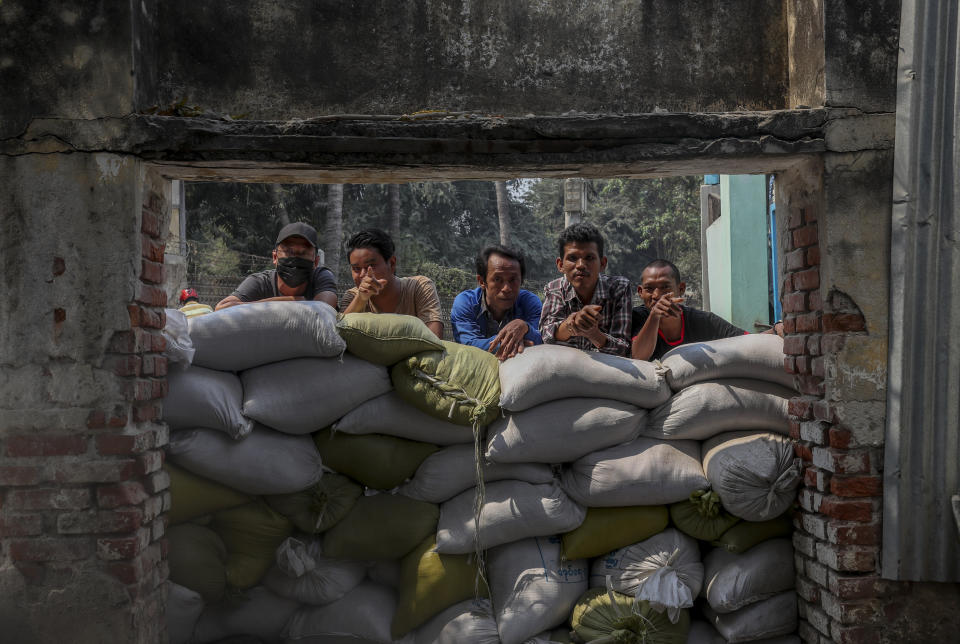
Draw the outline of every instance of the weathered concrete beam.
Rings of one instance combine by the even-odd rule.
[[[581,114],[556,117],[504,117],[444,112],[425,115],[349,115],[283,122],[147,116],[85,120],[35,119],[21,136],[0,141],[0,154],[17,155],[38,153],[101,152],[132,155],[163,167],[165,173],[178,178],[253,181],[413,181],[429,179],[493,178],[519,176],[647,176],[711,172],[744,173],[770,172],[792,166],[801,157],[830,150],[830,140],[842,141],[843,150],[888,148],[892,140],[892,119],[887,115],[865,115],[854,111],[820,109],[738,113],[662,113],[618,116]]]

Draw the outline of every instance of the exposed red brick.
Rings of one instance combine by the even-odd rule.
[[[96,437],[96,448],[98,453],[102,455],[134,455],[139,453],[154,446],[154,432],[143,432],[136,434],[102,434]]]
[[[141,360],[140,356],[132,354],[116,354],[108,357],[105,361],[104,366],[109,369],[116,375],[122,377],[135,377],[140,375],[141,365]],[[138,310],[138,307],[131,305],[128,310]],[[131,316],[131,324],[138,325],[133,320]]]
[[[154,421],[162,418],[162,411],[159,403],[155,402],[142,402],[134,405],[133,412],[133,421],[139,423]]]
[[[794,446],[795,453],[797,457],[806,462],[810,462],[813,460],[812,451],[810,447],[801,443],[795,443]]]
[[[828,576],[828,587],[831,593],[841,600],[850,599],[867,599],[881,597],[889,593],[891,586],[890,582],[882,579],[877,575],[867,575],[831,572]]]
[[[107,568],[108,572],[122,583],[129,586],[138,582],[143,574],[142,566],[137,558],[129,561],[123,561],[111,564]]]
[[[140,277],[143,281],[154,284],[163,284],[165,275],[164,265],[161,263],[151,261],[147,259],[141,259],[141,273]]]
[[[148,354],[143,356],[142,361],[142,374],[146,376],[163,377],[167,375],[167,369],[168,365],[166,357],[161,355]]]
[[[795,319],[792,316],[784,318],[783,323],[783,330],[784,334],[792,334],[796,332],[795,323]]]
[[[870,522],[874,517],[873,503],[869,500],[854,500],[841,498],[833,496],[825,496],[822,501],[820,508],[821,513],[830,517],[847,521]],[[836,480],[835,476],[831,478],[831,483]]]
[[[795,248],[801,248],[818,244],[818,230],[816,225],[808,225],[792,231],[792,241]]]
[[[813,452],[813,461],[817,466],[837,474],[865,474],[870,473],[870,458],[868,452],[837,449],[831,448],[816,448]]]
[[[821,356],[815,358],[811,360],[811,373],[815,376],[821,378],[825,378],[825,369],[824,358]]]
[[[97,539],[97,552],[99,557],[104,560],[112,561],[132,559],[142,552],[150,543],[150,529],[142,529],[133,535],[122,537],[112,537]]]
[[[0,466],[0,486],[24,486],[35,485],[41,482],[42,475],[42,471],[40,467],[32,466]]]
[[[793,356],[784,356],[784,370],[789,374],[794,374],[798,373],[796,363],[796,358]]]
[[[807,353],[812,356],[817,356],[821,355],[821,340],[822,336],[818,334],[808,336],[807,345]]]
[[[63,483],[100,483],[124,481],[132,478],[136,472],[136,460],[128,458],[124,459],[119,458],[107,460],[90,460],[73,463],[59,463],[54,470],[54,480]]]
[[[789,335],[784,338],[783,352],[787,355],[797,356],[805,354],[807,335]]]
[[[869,523],[863,523],[843,521],[831,521],[827,528],[827,536],[830,542],[842,545],[879,545],[881,540],[882,526],[878,516],[875,520]]]
[[[141,235],[142,256],[150,261],[162,263],[164,259],[165,249],[165,245],[156,241],[147,235]]]
[[[852,442],[852,433],[847,429],[836,427],[832,427],[829,433],[829,443],[832,448],[846,449],[850,447]]]
[[[163,452],[160,450],[151,450],[143,453],[138,456],[138,474],[145,475],[160,470],[163,465]]]
[[[76,510],[88,508],[92,504],[90,490],[86,488],[68,488],[40,487],[42,488],[15,489],[8,492],[5,499],[5,508],[17,510]]]
[[[160,222],[157,216],[147,210],[142,210],[141,215],[141,229],[142,233],[147,235],[152,238],[157,238],[160,234]]]
[[[803,333],[820,332],[820,313],[814,312],[796,316],[796,327],[798,333]]]
[[[780,293],[786,293],[791,292],[794,290],[793,286],[792,273],[786,273],[783,277],[781,283]]]
[[[804,471],[805,476],[804,481],[806,485],[815,489],[820,492],[825,492],[829,491],[829,484],[831,477],[830,473],[815,467],[807,467]]]
[[[782,300],[782,308],[784,313],[801,313],[807,311],[807,298],[806,293],[799,291],[784,293]]]
[[[875,475],[871,476],[837,476],[833,478],[831,485],[831,490],[834,495],[845,497],[877,497],[882,496],[883,488],[883,482],[880,476]]]
[[[7,513],[0,517],[0,537],[6,538],[13,537],[25,537],[42,535],[44,531],[43,522],[43,516],[39,514],[11,514]]]
[[[817,396],[823,396],[825,390],[824,385],[821,379],[809,374],[797,375],[797,385],[800,392],[806,395]]]
[[[802,356],[797,356],[795,359],[795,373],[800,374],[810,374],[810,364],[811,358],[806,355]]]
[[[796,585],[796,592],[801,598],[813,604],[818,604],[820,596],[820,586],[803,577],[798,577]]]
[[[823,311],[823,304],[821,296],[819,289],[815,289],[808,292],[808,302],[809,310],[814,311]]]
[[[113,334],[107,348],[108,352],[115,353],[133,353],[137,351],[137,334],[133,331],[120,331]]]
[[[145,329],[161,329],[164,327],[166,318],[163,309],[140,306],[136,304],[131,304],[127,306],[132,327],[142,327]]]
[[[167,303],[167,299],[166,292],[160,287],[142,283],[138,284],[136,301],[151,306],[165,307]]]
[[[793,284],[796,289],[802,291],[809,291],[819,288],[820,282],[819,273],[819,269],[815,267],[798,272],[793,273]]]
[[[791,398],[788,403],[788,413],[792,416],[801,420],[808,420],[812,418],[812,410],[814,401],[812,399],[804,397],[798,397],[794,398]]]
[[[785,254],[785,264],[786,270],[793,271],[806,268],[806,249],[799,248]]]
[[[20,435],[10,436],[5,439],[5,452],[7,456],[16,457],[57,456],[76,455],[85,453],[87,449],[88,437],[84,435],[71,434],[65,435]]]
[[[32,561],[36,562],[51,561],[72,561],[87,558],[93,554],[93,544],[88,538],[62,537],[47,537],[40,539],[23,539],[11,541],[9,547],[10,558],[15,561]]]
[[[134,481],[125,481],[114,485],[101,486],[96,489],[97,504],[101,508],[110,509],[122,506],[134,506],[138,505],[148,498],[149,496],[141,483]]]
[[[840,313],[825,313],[823,316],[823,328],[825,333],[838,332],[860,332],[865,330],[865,322],[863,316],[858,314]]]
[[[124,507],[113,510],[106,510],[102,511],[97,514],[97,531],[103,533],[128,533],[137,530],[143,525],[144,519],[144,514],[142,509],[135,507]]]
[[[835,417],[831,406],[828,401],[822,400],[815,400],[812,405],[812,414],[815,419],[833,423]]]
[[[844,625],[834,624],[832,631],[832,641],[838,644],[875,644],[883,639],[881,636],[882,629],[877,626],[849,625]]]
[[[837,354],[842,350],[845,344],[846,337],[841,334],[829,334],[823,336],[821,342],[822,350],[824,354]]]
[[[796,441],[800,439],[800,423],[792,419],[789,423],[789,434],[792,439]]]
[[[818,266],[820,263],[820,250],[819,246],[813,246],[806,249],[806,255],[805,260],[807,265],[812,266]]]
[[[877,569],[879,548],[875,546],[860,546],[854,545],[850,546],[818,542],[817,547],[817,560],[836,571],[845,572],[867,572],[874,573]]]

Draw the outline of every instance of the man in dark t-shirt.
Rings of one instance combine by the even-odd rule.
[[[666,260],[658,259],[647,264],[642,273],[638,292],[645,305],[633,308],[631,330],[631,355],[633,359],[650,360],[659,359],[670,350],[679,345],[742,335],[746,332],[714,314],[682,305],[686,284],[681,281],[679,272],[675,265]]]
[[[216,310],[255,301],[276,301],[309,300],[322,301],[337,309],[336,280],[331,271],[319,265],[317,250],[317,235],[314,228],[302,222],[295,222],[283,227],[278,236],[271,258],[276,268],[248,275],[233,293],[216,304]]]

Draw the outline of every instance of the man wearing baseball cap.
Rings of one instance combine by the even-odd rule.
[[[276,268],[249,275],[232,294],[220,301],[216,306],[216,310],[255,301],[276,301],[309,300],[322,301],[337,309],[336,280],[332,272],[319,264],[317,252],[317,234],[314,228],[304,222],[294,222],[283,227],[278,235],[272,255],[272,261]]]

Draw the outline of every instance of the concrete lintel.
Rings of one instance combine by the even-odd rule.
[[[289,122],[238,121],[197,118],[138,116],[86,120],[36,119],[21,136],[0,141],[0,155],[86,151],[106,151],[133,155],[158,164],[198,168],[197,175],[229,175],[233,169],[251,170],[277,168],[282,175],[336,170],[339,175],[390,172],[415,178],[428,168],[435,179],[439,168],[449,168],[453,175],[536,174],[567,176],[574,174],[674,174],[677,169],[697,171],[691,164],[715,171],[719,160],[725,171],[764,172],[791,165],[797,155],[817,154],[824,150],[823,128],[828,118],[824,109],[744,113],[604,115],[579,114],[556,117],[503,117],[441,113],[431,118],[350,115]]]

